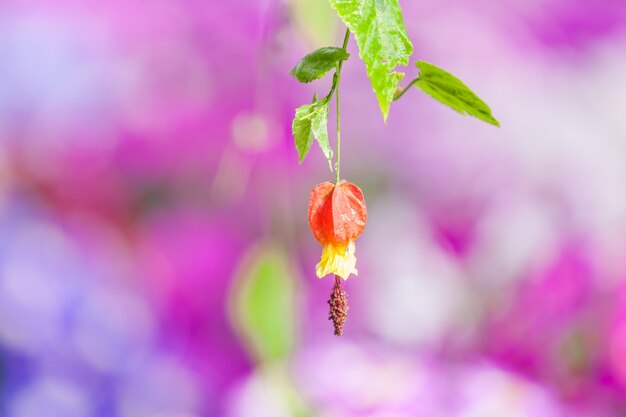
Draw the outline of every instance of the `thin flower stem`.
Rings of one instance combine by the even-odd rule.
[[[420,77],[418,77],[413,80],[403,89],[397,92],[396,93],[394,96],[393,101],[395,101],[401,98],[415,83],[419,81]]]
[[[333,77],[331,88],[329,92],[321,101],[325,101],[327,102],[331,99],[333,94],[334,94],[339,82],[340,75],[343,64],[344,61],[339,61],[337,68]],[[343,43],[342,48],[346,51],[350,33],[348,28],[346,31]]]
[[[335,167],[336,175],[336,183],[338,184],[340,180],[340,163],[341,149],[340,126],[340,101],[339,86],[337,86],[336,91],[336,163]]]
[[[337,142],[335,172],[336,170],[336,183],[339,183],[340,179],[340,163],[341,149],[340,126],[340,101],[339,84],[343,62],[344,61],[339,61],[335,74],[333,78],[333,82],[330,93],[327,97],[330,99],[334,91],[336,95],[336,132]],[[342,46],[342,48],[345,52],[349,39],[350,33],[349,29],[346,29]]]

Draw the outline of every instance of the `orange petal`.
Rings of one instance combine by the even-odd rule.
[[[364,199],[363,194],[359,187],[351,183],[342,180],[335,188],[332,199],[332,207],[334,230],[334,241],[344,244],[354,240],[361,234],[365,227],[367,216],[367,211]]]
[[[309,224],[316,240],[323,245],[328,242],[331,242],[334,238],[332,207],[332,194],[336,184],[329,182],[325,182],[317,185],[311,190],[308,212]]]
[[[362,232],[365,226],[367,215],[367,211],[362,191],[356,185],[341,180],[337,185],[327,182],[316,185],[311,192],[309,207],[309,224],[316,239],[323,245],[330,243],[345,246],[351,241],[355,240]]]

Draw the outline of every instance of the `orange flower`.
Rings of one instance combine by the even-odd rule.
[[[350,274],[358,275],[356,268],[355,246],[354,242],[366,226],[367,211],[362,191],[355,185],[342,180],[337,184],[326,182],[316,185],[311,192],[308,213],[310,227],[316,239],[323,247],[321,259],[316,268],[316,273],[319,278],[329,274],[334,274],[346,280]]]

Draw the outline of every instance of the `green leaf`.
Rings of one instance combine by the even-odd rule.
[[[253,248],[245,257],[236,275],[229,302],[231,320],[235,328],[243,339],[248,350],[258,363],[264,363],[288,357],[292,351],[296,341],[297,294],[295,285],[296,279],[290,264],[288,255],[278,247],[268,244]]]
[[[299,163],[301,163],[309,151],[314,138],[311,125],[311,114],[315,105],[304,105],[296,109],[294,118],[292,124],[292,133],[294,137],[296,149],[297,149],[299,159]]]
[[[354,35],[359,48],[360,56],[363,60],[385,121],[388,117],[389,109],[399,82],[404,77],[404,73],[394,71],[397,66],[406,66],[413,49],[411,42],[406,32],[401,10],[397,0],[329,0],[332,7],[337,10],[340,17]]]
[[[332,162],[333,152],[329,144],[327,127],[328,113],[328,102],[324,100],[317,102],[314,97],[314,103],[309,105],[304,105],[296,109],[295,116],[292,123],[292,130],[300,164],[308,153],[314,139],[317,139],[318,143],[329,163],[330,168],[332,172]]]
[[[331,172],[333,171],[332,164],[333,152],[329,144],[328,130],[327,128],[329,108],[327,102],[323,101],[319,108],[316,111],[311,120],[312,128],[312,132],[325,156],[328,161]]]
[[[424,61],[419,61],[415,64],[420,70],[420,75],[415,85],[424,92],[440,102],[450,107],[460,113],[470,115],[496,126],[500,126],[499,122],[492,116],[491,109],[460,80],[444,70]]]
[[[348,59],[350,55],[344,49],[336,47],[323,47],[305,56],[290,72],[297,80],[303,83],[308,83],[316,79],[322,78],[328,71],[336,67],[337,63],[340,61]]]

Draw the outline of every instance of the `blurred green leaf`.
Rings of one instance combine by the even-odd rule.
[[[296,109],[295,115],[292,125],[292,132],[294,137],[296,149],[297,149],[300,164],[309,151],[313,140],[317,139],[318,143],[329,163],[330,168],[332,172],[332,162],[333,152],[329,144],[327,125],[328,117],[328,103],[325,101],[316,102],[314,97],[314,103],[309,105],[304,105]]]
[[[420,70],[420,75],[415,85],[424,92],[440,102],[450,107],[460,113],[470,115],[496,126],[500,126],[499,122],[492,116],[490,108],[460,80],[448,72],[429,63],[423,61],[419,61],[415,64]]]
[[[348,59],[350,55],[344,49],[336,47],[323,47],[305,56],[289,73],[302,83],[308,83],[316,79],[322,78],[327,72],[334,68],[336,68],[337,62]]]
[[[291,21],[292,25],[302,36],[306,40],[306,44],[311,47],[323,45],[333,44],[339,34],[339,29],[342,25],[334,10],[329,5],[327,2],[318,0],[287,0],[289,5]]]
[[[404,73],[394,71],[397,66],[406,66],[413,49],[411,42],[406,32],[401,10],[397,0],[329,0],[332,7],[337,10],[340,17],[354,35],[360,51],[360,56],[363,60],[374,91],[378,100],[384,119],[387,119],[390,105],[393,100],[399,81],[403,79]]]
[[[230,300],[231,316],[234,325],[244,340],[252,355],[259,363],[263,363],[285,358],[292,352],[296,337],[296,295],[295,277],[286,254],[277,247],[267,245],[255,247],[244,258],[237,274]]]

